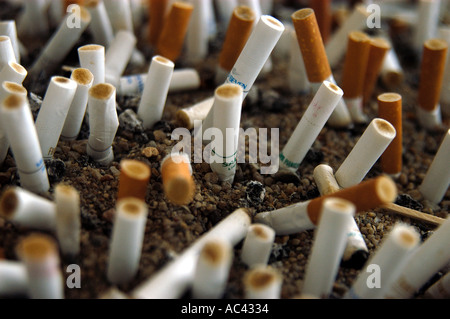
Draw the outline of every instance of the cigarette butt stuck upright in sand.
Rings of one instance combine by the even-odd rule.
[[[244,275],[243,281],[245,292],[245,299],[279,299],[281,294],[281,290],[283,279],[280,273],[275,269],[269,266],[263,265],[257,265],[247,271]]]
[[[121,168],[119,182],[117,198],[118,200],[122,198],[129,197],[135,197],[145,201],[146,197],[147,188],[151,174],[150,167],[144,162],[132,159],[123,159],[120,164]]]
[[[331,30],[332,24],[332,15],[331,0],[313,0],[309,2],[312,10],[313,9],[315,13],[323,41],[325,43],[327,42],[330,36],[332,29]]]
[[[377,37],[379,38],[372,38],[370,42],[370,47],[368,60],[364,79],[363,90],[363,105],[365,105],[371,98],[376,85],[377,80],[380,74],[385,57],[389,51],[391,47],[389,42],[383,38]]]
[[[170,154],[161,162],[161,171],[163,183],[163,186],[165,194],[170,201],[177,205],[185,205],[190,203],[193,199],[195,191],[195,184],[192,175],[192,170],[189,157],[185,154]]]
[[[168,7],[169,0],[149,0],[148,3],[149,14],[148,33],[148,40],[150,45],[156,47],[160,35],[164,24]]]

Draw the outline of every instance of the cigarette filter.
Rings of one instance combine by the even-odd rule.
[[[250,8],[246,6],[236,6],[234,9],[229,20],[227,31],[224,39],[222,48],[219,57],[219,67],[223,69],[226,72],[230,72],[232,69],[243,49],[251,33],[256,20],[254,11]]]
[[[103,0],[104,4],[113,28],[114,34],[122,30],[124,30],[133,33],[134,31],[130,4],[130,0]]]
[[[239,138],[239,133],[243,95],[242,87],[236,84],[224,84],[216,89],[215,94],[213,118],[213,127],[217,129],[222,133],[221,137],[217,136],[213,142],[211,152],[211,160],[210,165],[213,172],[216,172],[221,181],[226,181],[233,182],[236,170],[237,162],[237,153]]]
[[[88,93],[93,84],[94,78],[93,74],[87,69],[82,68],[78,68],[72,72],[71,79],[76,82],[77,87],[71,104],[68,111],[61,134],[61,140],[74,140],[78,137],[83,121],[86,112],[88,100]]]
[[[202,61],[208,55],[209,37],[209,20],[208,3],[212,0],[191,0],[190,2],[193,6],[191,17],[186,35],[186,60],[190,63],[196,64]]]
[[[48,74],[60,64],[80,38],[82,34],[91,22],[91,16],[88,10],[83,7],[80,7],[80,27],[72,27],[73,22],[71,20],[73,19],[72,15],[74,11],[67,13],[63,21],[44,47],[39,56],[31,68],[30,73],[33,77],[37,76],[44,71]]]
[[[419,190],[426,199],[436,204],[440,203],[444,197],[447,190],[450,184],[450,173],[448,167],[450,152],[450,130],[448,130],[443,138],[440,146],[419,188]]]
[[[372,38],[370,42],[370,47],[368,60],[363,86],[363,104],[365,104],[369,101],[373,94],[374,89],[376,85],[377,80],[380,74],[385,57],[391,48],[390,43],[383,38]]]
[[[59,76],[52,77],[44,98],[35,124],[41,147],[42,153],[45,159],[49,159],[53,157],[56,148],[68,113],[75,96],[77,88],[77,84],[74,80]]]
[[[449,299],[450,297],[450,272],[448,272],[430,287],[426,290],[424,295],[428,298],[433,299]]]
[[[442,114],[446,117],[450,117],[450,54],[447,53],[447,58],[446,65],[444,73],[440,99],[441,109]],[[441,26],[438,31],[438,37],[446,41],[448,48],[450,45],[450,26]]]
[[[32,193],[21,187],[10,187],[4,191],[0,199],[0,215],[11,222],[20,226],[35,229],[53,231],[56,229],[56,205],[51,201],[45,198]]]
[[[17,32],[16,24],[15,20],[3,20],[5,21],[0,21],[0,35],[7,36],[9,37],[14,51],[15,57],[17,63],[20,63],[21,59],[19,44],[20,44],[18,39]]]
[[[394,48],[391,48],[387,53],[382,65],[380,77],[384,85],[391,89],[399,87],[401,83],[403,83],[405,77],[404,72]]]
[[[347,231],[356,209],[353,203],[346,200],[338,198],[327,198],[323,203],[320,220],[315,231],[312,249],[308,261],[305,272],[305,277],[302,289],[303,294],[326,299],[331,292],[345,248],[347,240]]]
[[[418,3],[417,22],[414,26],[413,44],[415,49],[419,53],[422,51],[424,42],[436,36],[439,20],[440,0],[419,0]]]
[[[319,134],[332,113],[337,104],[344,94],[341,88],[330,82],[324,81],[314,97],[287,143],[280,154],[280,165],[285,168],[296,171]]]
[[[315,13],[323,42],[323,43],[327,43],[331,33],[332,21],[331,0],[312,0],[310,3],[311,9],[313,9]]]
[[[90,133],[87,146],[87,154],[93,158],[97,162],[103,165],[107,165],[113,160],[114,156],[112,146],[113,141],[119,125],[119,122],[116,107],[116,90],[112,85],[105,83],[93,86],[89,91],[88,105],[89,115],[89,123]]]
[[[119,284],[129,282],[135,276],[138,271],[141,254],[142,244],[143,242],[148,211],[146,203],[138,198],[121,198],[116,205],[116,212],[110,246],[107,273],[108,280],[112,283]]]
[[[23,188],[36,193],[42,193],[48,191],[50,186],[46,169],[41,149],[32,114],[26,97],[18,95],[9,95],[3,102],[1,106],[1,114],[0,119],[2,122],[2,126],[7,135],[19,175],[20,179],[20,183]]]
[[[2,83],[6,81],[13,82],[20,84],[22,84],[28,72],[27,71],[23,66],[13,61],[9,61],[0,71],[0,83]]]
[[[357,142],[350,153],[336,172],[335,176],[337,181],[340,186],[345,188],[356,185],[361,182],[366,175],[375,163],[395,137],[396,133],[394,126],[384,119],[376,118],[371,121],[371,122]]]
[[[93,86],[101,83],[105,83],[105,47],[101,45],[85,45],[77,49],[81,68],[89,70],[93,76]]]
[[[353,31],[361,31],[366,28],[367,24],[367,19],[369,16],[370,12],[366,10],[365,5],[361,4],[355,6],[351,14],[339,28],[339,29],[334,32],[326,43],[325,47],[328,58],[329,63],[332,68],[336,67],[337,65],[345,54],[348,34]]]
[[[194,244],[187,248],[177,257],[166,265],[151,278],[134,289],[130,294],[133,298],[144,299],[167,299],[180,298],[189,286],[191,286],[194,279],[195,269],[200,252],[206,243],[213,239],[220,238],[227,241],[233,246],[240,242],[245,236],[251,221],[249,213],[246,209],[237,209],[225,218],[194,242]]]
[[[28,280],[25,266],[21,262],[5,260],[0,260],[0,297],[14,297],[27,296],[28,292]]]
[[[161,171],[163,183],[163,187],[166,197],[173,203],[177,205],[188,205],[193,199],[195,191],[195,183],[192,174],[192,169],[188,155],[184,154],[179,154],[171,153],[161,162]]]
[[[420,75],[420,80],[418,92],[418,111],[417,116],[420,123],[425,129],[432,129],[442,124],[439,102],[446,60],[446,56],[448,47],[445,41],[433,38],[425,42],[423,46],[423,51]]]
[[[362,299],[373,299],[380,298],[389,286],[393,278],[399,274],[399,270],[403,267],[414,250],[420,243],[420,235],[415,228],[401,224],[396,224],[383,241],[366,264],[367,267],[371,265],[378,265],[381,272],[379,286],[375,289],[372,287],[368,287],[367,283],[372,272],[364,268],[359,274],[352,286],[350,291],[346,294],[345,298]]]
[[[150,44],[154,47],[156,47],[160,35],[165,21],[166,13],[168,9],[169,0],[149,0],[148,7],[149,11],[148,16],[149,16],[148,31],[148,40]]]
[[[385,93],[378,96],[378,113],[379,117],[391,123],[395,129],[396,135],[392,142],[389,145],[381,156],[381,166],[384,173],[396,176],[401,173],[402,167],[402,155],[403,151],[402,142],[402,96],[396,93]]]
[[[275,236],[275,231],[271,228],[263,224],[254,224],[249,227],[248,232],[242,246],[241,255],[241,260],[250,268],[259,264],[263,265],[267,265],[272,250],[272,246],[274,242]]]
[[[105,59],[105,79],[106,83],[110,83],[116,88],[119,86],[120,78],[124,72],[129,62],[136,44],[137,40],[134,34],[125,30],[121,30],[117,32],[113,41],[109,47],[106,52]]]
[[[171,80],[173,74],[174,66],[175,66],[173,62],[161,56],[153,56],[144,87],[137,114],[142,119],[144,128],[152,128],[156,123],[162,119]]]
[[[223,296],[227,282],[233,258],[233,253],[231,244],[226,240],[219,238],[215,239],[211,239],[205,243],[199,254],[195,270],[194,278],[192,286],[192,297],[196,299],[218,299]]]
[[[165,20],[157,45],[157,54],[163,56],[172,61],[176,62],[182,52],[183,46],[188,28],[194,6],[189,3],[179,1],[175,1],[172,6]]]
[[[117,200],[128,197],[135,197],[141,200],[145,201],[146,197],[147,188],[151,174],[151,171],[149,166],[143,162],[137,160],[129,159],[123,159],[120,164],[121,168],[119,182]]]
[[[26,268],[28,279],[28,290],[30,299],[64,299],[64,283],[60,267],[59,253],[57,244],[52,237],[44,234],[31,234],[26,237],[18,244],[17,253],[19,257],[24,264]]]
[[[2,35],[1,37],[0,35],[0,70],[10,62],[17,62],[12,44],[10,37]]]
[[[288,75],[289,85],[291,92],[299,94],[305,94],[310,92],[311,86],[309,82],[303,57],[298,43],[296,34],[294,29],[289,33],[290,37],[289,62],[289,68]]]
[[[450,239],[450,220],[448,217],[444,223],[437,228],[432,235],[423,242],[413,253],[399,272],[395,279],[392,280],[388,290],[382,297],[392,299],[398,298],[403,299],[411,298],[432,276],[447,265],[450,259],[450,249],[448,249],[448,243]]]
[[[254,82],[264,66],[285,28],[283,24],[272,16],[264,15],[258,21],[240,54],[227,78],[225,83],[239,84],[243,89],[243,96],[244,100],[250,90]]]
[[[104,4],[103,0],[85,0],[84,5],[90,14],[92,18],[89,28],[90,33],[92,34],[94,43],[103,46],[107,48],[112,42],[114,38],[114,33],[112,25]]]
[[[279,299],[281,295],[281,291],[283,278],[276,270],[271,267],[263,265],[258,265],[247,271],[244,275],[243,281],[246,299]]]

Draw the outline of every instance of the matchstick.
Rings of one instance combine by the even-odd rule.
[[[130,294],[131,297],[137,299],[169,299],[180,298],[183,294],[192,284],[194,277],[196,264],[201,250],[208,241],[215,238],[220,238],[227,241],[233,246],[240,242],[245,237],[248,228],[251,222],[251,218],[247,210],[240,208],[231,213],[210,230],[198,238],[191,246],[186,249],[177,257],[168,263],[153,276],[136,287]]]
[[[103,165],[109,165],[114,158],[112,144],[119,126],[119,122],[116,107],[116,91],[113,85],[111,85],[106,83],[93,86],[89,91],[88,105],[89,117],[89,124],[90,132],[87,145],[87,154],[97,162]]]
[[[161,172],[164,192],[169,201],[177,205],[186,205],[192,202],[195,192],[195,183],[192,174],[192,169],[188,155],[184,153],[177,154],[175,153],[171,153],[164,158],[161,163]]]
[[[20,179],[21,186],[26,189],[36,193],[44,193],[48,191],[50,186],[46,169],[36,129],[27,98],[19,95],[10,95],[1,103],[0,121],[9,141]]]
[[[448,129],[444,136],[437,152],[422,182],[419,187],[419,190],[425,198],[433,203],[437,204],[441,202],[450,184],[450,170],[448,169],[450,156],[450,129]]]
[[[120,78],[124,72],[129,62],[132,55],[137,42],[137,39],[134,34],[125,30],[121,30],[116,33],[114,40],[108,48],[105,55],[105,79],[106,83],[112,84],[116,88],[119,86]]]
[[[4,67],[10,62],[17,62],[12,44],[10,37],[2,35],[1,37],[0,35],[0,70]]]
[[[20,43],[17,35],[17,31],[16,24],[15,20],[3,20],[5,21],[0,21],[0,35],[3,36],[7,36],[9,37],[14,51],[15,57],[17,63],[20,63],[21,59],[20,48]]]
[[[450,297],[450,272],[448,272],[424,292],[424,296],[429,299],[449,299]]]
[[[130,197],[120,199],[116,204],[116,212],[110,246],[107,273],[107,277],[110,282],[114,284],[122,284],[128,282],[137,274],[141,257],[141,253],[145,232],[145,227],[147,218],[148,210],[146,203],[139,199]]]
[[[337,170],[335,176],[338,183],[341,187],[345,188],[359,184],[395,137],[396,133],[394,126],[384,119],[374,118],[366,129],[353,148],[350,153]]]
[[[344,93],[338,86],[328,81],[324,81],[312,100],[297,126],[280,154],[280,166],[289,170],[296,171],[304,159],[306,155],[328,120]]]
[[[310,92],[311,87],[306,70],[303,58],[298,42],[295,30],[291,30],[289,33],[290,42],[289,55],[289,68],[288,75],[289,87],[291,91],[296,94],[306,94]]]
[[[2,298],[9,297],[26,297],[28,293],[28,280],[25,266],[23,263],[16,261],[0,260],[0,295]]]
[[[17,253],[20,259],[24,263],[27,272],[29,297],[32,299],[64,299],[64,282],[60,267],[59,253],[57,245],[54,239],[47,235],[37,233],[28,235],[20,241],[17,247]]]
[[[105,83],[105,58],[105,47],[101,45],[85,45],[78,48],[78,55],[80,63],[81,68],[89,70],[93,76],[93,81],[92,86],[102,83]]]
[[[340,262],[344,252],[347,240],[347,232],[350,223],[353,218],[356,208],[351,202],[338,198],[328,198],[323,203],[320,220],[315,231],[311,252],[308,258],[302,290],[302,294],[327,299],[331,293],[333,284],[336,278]]]
[[[186,35],[185,52],[185,59],[187,63],[195,65],[205,59],[209,52],[209,20],[208,3],[212,0],[191,0],[190,2],[193,6],[191,17]]]
[[[28,73],[26,69],[21,65],[13,61],[9,61],[0,71],[0,83],[2,83],[6,81],[10,82],[14,82],[20,84],[22,84],[26,77]]]
[[[275,230],[277,235],[287,235],[315,228],[320,217],[321,209],[324,199],[331,197],[336,197],[348,200],[356,206],[356,212],[362,212],[379,207],[384,204],[393,202],[397,196],[397,188],[394,182],[388,177],[384,176],[375,178],[362,182],[355,186],[340,190],[331,194],[321,196],[317,198],[285,207],[277,210],[259,213],[254,217],[255,222],[265,224],[271,227]]]
[[[187,108],[181,109],[176,112],[176,120],[179,125],[190,130],[194,128],[194,121],[203,121],[208,115],[214,103],[214,96],[210,97],[197,103]]]
[[[397,223],[382,242],[368,261],[353,283],[351,288],[343,298],[360,299],[377,299],[381,297],[388,288],[391,282],[398,274],[401,269],[408,260],[412,253],[420,244],[420,235],[414,227]],[[382,273],[379,283],[376,289],[367,285],[371,272],[367,268],[371,265],[377,265]]]
[[[320,32],[314,12],[311,8],[306,8],[294,12],[291,17],[294,27],[308,77],[308,79],[311,84],[313,92],[316,93],[324,81],[328,81],[336,85],[336,82],[333,76]],[[351,123],[351,117],[344,100],[341,98],[327,122],[332,126],[341,127],[348,127]]]
[[[419,0],[418,2],[417,23],[414,27],[413,41],[413,45],[419,56],[422,52],[423,48],[423,43],[430,39],[435,37],[437,33],[437,29],[439,22],[439,18],[440,0]]]
[[[411,298],[432,276],[447,265],[450,259],[450,251],[448,248],[448,243],[450,240],[450,220],[448,217],[444,223],[437,228],[432,235],[423,242],[413,253],[405,264],[400,270],[396,278],[392,280],[388,289],[382,298],[397,299],[395,298],[406,299]]]
[[[405,207],[392,203],[387,203],[380,206],[383,209],[388,212],[393,213],[410,218],[416,220],[429,224],[436,226],[442,225],[445,219],[432,215],[415,210]]]
[[[104,4],[103,0],[86,0],[84,4],[85,7],[89,12],[91,14],[92,20],[88,28],[93,38],[93,42],[104,47],[108,48],[112,42],[114,38],[114,33],[113,28]]]
[[[396,51],[391,47],[386,56],[383,62],[380,75],[380,79],[385,86],[390,89],[396,89],[403,83],[405,79],[405,75],[402,66],[399,61]]]
[[[212,239],[206,242],[200,251],[196,267],[191,291],[193,299],[221,299],[225,291],[226,286],[233,258],[233,253],[231,244],[226,240],[217,238],[219,239]]]
[[[331,0],[314,0],[310,1],[311,10],[312,8],[315,13],[323,42],[326,44],[331,35],[332,27],[332,17]]]
[[[56,205],[51,201],[43,197],[37,195],[20,187],[14,186],[6,189],[0,197],[0,215],[10,222],[19,226],[40,230],[49,231],[54,231],[56,228]]]
[[[349,33],[348,37],[347,48],[345,56],[341,84],[342,89],[344,92],[344,99],[352,118],[353,122],[361,124],[367,122],[367,117],[363,109],[363,103],[364,85],[370,50],[370,38],[366,33],[359,31],[354,31]]]
[[[419,122],[425,129],[432,130],[442,125],[441,112],[439,102],[442,85],[448,47],[445,41],[435,38],[428,40],[423,44],[423,52],[420,73],[420,80],[418,92],[418,100],[417,117]]]
[[[74,80],[59,76],[53,76],[51,80],[46,92],[38,115],[35,123],[40,145],[44,159],[52,159],[60,138],[63,127],[68,113],[75,96],[77,89],[77,84]]]
[[[192,12],[194,8],[192,4],[185,2],[175,1],[172,5],[168,14],[164,21],[164,24],[158,40],[156,54],[160,55],[174,62],[175,63],[181,55]]]
[[[156,123],[162,119],[171,80],[175,64],[171,61],[164,57],[158,55],[153,57],[150,66],[139,105],[137,115],[142,119],[144,128],[148,129],[153,127]]]
[[[72,72],[71,79],[76,82],[77,87],[72,101],[69,108],[61,133],[61,140],[75,140],[78,136],[83,122],[87,107],[88,99],[88,93],[93,84],[94,78],[93,74],[87,69],[82,68],[78,68]]]
[[[273,244],[275,239],[275,231],[271,228],[263,224],[252,224],[249,228],[246,236],[243,243],[241,251],[241,260],[250,268],[255,266],[259,264],[263,265],[267,265],[272,249]]]
[[[145,163],[141,161],[130,159],[123,159],[120,163],[120,168],[121,166],[119,181],[117,197],[118,200],[129,197],[135,197],[141,200],[145,201],[148,184],[150,179],[151,173],[150,167]]]
[[[148,15],[149,19],[148,28],[148,41],[150,45],[154,48],[156,48],[157,43],[163,27],[167,12],[168,12],[168,8],[170,1],[168,0],[148,0],[148,11],[149,9]]]
[[[64,255],[74,257],[78,255],[80,251],[80,237],[81,223],[80,196],[78,191],[73,187],[69,185],[58,184],[54,190],[54,200],[56,207],[56,233],[61,251]]]
[[[391,123],[395,129],[396,133],[395,137],[386,149],[381,156],[381,166],[383,172],[397,178],[402,170],[402,157],[403,153],[402,138],[402,95],[395,93],[383,93],[378,96],[378,113],[379,117]]]
[[[243,278],[244,290],[245,299],[279,299],[281,295],[281,291],[283,279],[281,274],[276,270],[269,266],[262,265],[258,265],[246,271]]]

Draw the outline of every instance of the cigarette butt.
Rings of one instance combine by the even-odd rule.
[[[227,31],[219,57],[219,66],[229,73],[238,58],[244,47],[252,31],[256,17],[254,11],[250,8],[246,6],[238,6],[233,11],[231,18],[229,22]]]
[[[370,209],[373,209],[386,203],[393,202],[397,196],[397,188],[395,183],[388,177],[384,176],[381,176],[376,178],[362,182],[359,184],[349,188],[345,188],[337,192],[319,197],[310,201],[307,207],[308,216],[313,223],[317,225],[324,200],[330,197],[336,197],[346,199],[354,204],[356,208],[356,212],[366,211]]]
[[[78,54],[81,68],[88,69],[92,73],[93,77],[93,86],[105,82],[105,47],[101,45],[94,45],[85,45],[78,48]]]
[[[434,36],[435,36],[439,22],[440,18],[439,19],[440,5],[441,1],[431,0],[419,0],[417,4],[417,20],[414,29],[413,39],[412,39],[414,47],[419,54],[423,47],[423,43]]]
[[[297,39],[296,33],[293,29],[288,32],[290,45],[289,50],[289,68],[288,75],[289,87],[291,92],[299,94],[306,94],[310,92],[311,87],[306,70],[304,63],[303,58]]]
[[[114,33],[112,25],[104,4],[103,0],[85,0],[84,5],[90,14],[92,18],[89,27],[91,33],[93,38],[93,42],[97,44],[105,47],[109,47],[114,38]]]
[[[279,299],[281,294],[282,276],[276,270],[269,266],[259,265],[247,271],[244,275],[243,281],[244,285],[246,299]]]
[[[309,2],[312,10],[313,9],[316,16],[318,25],[320,30],[323,41],[323,44],[327,42],[331,33],[332,19],[331,4],[331,0],[313,0]]]
[[[254,224],[249,227],[248,232],[242,246],[241,255],[241,260],[249,267],[255,266],[259,264],[263,265],[267,265],[270,255],[275,237],[275,231],[267,225],[261,224]]]
[[[320,83],[327,79],[332,74],[318,24],[313,10],[309,8],[303,9],[294,12],[291,16],[303,57],[309,81],[313,83]]]
[[[165,20],[157,45],[157,54],[163,56],[172,61],[176,61],[179,57],[181,55],[185,38],[193,9],[191,4],[184,2],[178,1],[174,2],[166,19]]]
[[[105,79],[106,83],[111,83],[115,88],[119,87],[120,79],[126,68],[129,63],[137,42],[137,39],[133,33],[125,30],[121,30],[116,33],[114,40],[108,48],[105,54]]]
[[[167,8],[170,0],[149,0],[148,5],[149,12],[148,37],[149,42],[152,46],[156,47],[159,38],[165,21]]]
[[[170,154],[161,162],[161,171],[164,191],[168,199],[176,205],[186,205],[192,202],[195,191],[195,184],[192,175],[192,170],[188,156],[185,154]]]
[[[388,41],[382,38],[372,38],[370,42],[370,47],[368,61],[365,74],[363,88],[363,104],[365,104],[369,101],[372,96],[377,80],[380,74],[385,57],[391,47]]]
[[[8,36],[10,38],[13,48],[15,55],[16,61],[17,63],[21,63],[21,54],[19,46],[20,46],[20,42],[17,35],[16,21],[14,20],[3,20],[5,21],[0,21],[0,35]]]
[[[21,262],[18,261],[0,260],[0,295],[2,298],[7,297],[26,297],[28,290],[28,280],[25,265]]]
[[[12,44],[11,40],[9,36],[0,36],[0,69],[1,69],[11,61],[16,62],[17,62]]]
[[[120,164],[121,168],[119,182],[117,199],[128,197],[135,197],[145,201],[146,197],[147,188],[151,174],[151,171],[149,166],[141,161],[129,159],[123,159]]]
[[[112,25],[115,34],[121,30],[129,32],[134,34],[134,28],[132,18],[130,2],[129,0],[102,0],[104,4]]]
[[[211,97],[193,105],[189,107],[182,109],[178,110],[176,114],[176,120],[179,125],[190,130],[194,128],[194,122],[198,120],[198,121],[202,121],[206,118],[210,111],[214,103],[214,96]]]
[[[386,56],[383,63],[380,76],[383,84],[390,88],[396,88],[403,82],[405,77],[404,72],[394,48],[391,47]]]
[[[384,119],[393,125],[396,131],[396,135],[395,137],[386,149],[381,156],[381,166],[384,173],[395,176],[401,172],[402,168],[402,154],[403,150],[402,143],[402,96],[396,93],[385,93],[378,96],[378,111],[379,117]]]
[[[14,83],[22,84],[28,72],[27,71],[23,66],[13,61],[10,61],[1,69],[0,74],[0,83],[3,83],[5,81],[16,82]]]
[[[28,93],[28,92],[22,85],[15,82],[8,81],[4,81],[1,85],[0,90],[0,102],[10,95],[20,95],[26,97]],[[2,131],[1,127],[0,129],[0,133]]]

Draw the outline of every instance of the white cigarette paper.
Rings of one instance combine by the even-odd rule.
[[[351,202],[336,198],[329,198],[324,201],[320,220],[314,235],[313,246],[312,246],[305,273],[305,277],[302,289],[302,294],[310,295],[319,298],[327,298],[331,292],[344,251],[346,243],[348,226],[355,213],[356,208]]]
[[[176,116],[179,123],[184,127],[190,130],[194,127],[195,121],[203,121],[208,115],[211,110],[215,100],[214,95],[189,107],[182,109],[178,110]]]
[[[0,36],[0,70],[10,62],[17,62],[12,44],[11,39],[7,36]]]
[[[321,131],[343,95],[342,89],[328,81],[324,81],[314,97],[290,138],[280,154],[280,166],[293,171],[296,171]]]
[[[0,297],[12,297],[27,296],[28,292],[28,279],[26,271],[25,265],[20,262],[5,260],[0,260]]]
[[[450,172],[449,168],[450,156],[450,130],[448,130],[445,135],[437,152],[419,188],[419,190],[426,199],[436,204],[440,203],[444,197],[447,190],[450,184]]]
[[[137,40],[133,33],[128,31],[122,30],[116,33],[116,35],[113,41],[109,47],[106,52],[105,61],[105,81],[111,84],[117,88],[120,82],[120,78],[124,72],[129,62],[134,49],[137,42]]]
[[[44,98],[35,123],[41,149],[45,159],[49,159],[53,157],[56,148],[68,113],[77,89],[77,83],[70,79],[58,76],[52,77]]]
[[[92,86],[102,83],[105,83],[105,47],[101,45],[86,45],[78,48],[78,54],[81,68],[87,69],[92,73],[94,78],[93,81]]]
[[[70,185],[56,185],[54,193],[54,200],[56,207],[56,232],[61,251],[64,255],[71,256],[77,256],[80,250],[80,231],[81,227],[80,206],[80,197],[78,191]]]
[[[13,82],[20,84],[22,84],[28,73],[26,69],[21,65],[13,61],[9,61],[5,66],[4,65],[0,72],[0,83],[2,83],[6,81]]]
[[[196,299],[218,299],[223,296],[229,275],[230,269],[232,263],[233,255],[231,244],[226,240],[217,238],[219,239],[212,239],[205,243],[199,254],[192,287],[192,297]]]
[[[348,293],[343,297],[357,299],[376,299],[381,297],[387,289],[392,279],[396,276],[412,253],[420,243],[420,235],[415,228],[401,224],[396,224],[383,241],[380,247],[378,247],[374,254],[367,262],[365,266],[359,274]],[[381,272],[380,280],[376,287],[368,286],[368,282],[372,273],[369,268],[376,265]]]
[[[217,8],[218,17],[221,24],[223,30],[227,30],[233,11],[238,4],[238,0],[215,0],[215,4]]]
[[[346,188],[359,184],[395,137],[396,135],[396,130],[389,122],[383,119],[377,118],[372,120],[350,153],[336,172],[335,176],[338,183],[341,187]]]
[[[44,37],[48,35],[49,28],[48,21],[46,16],[47,4],[47,0],[35,0],[31,1],[23,1],[24,10],[21,13],[18,20],[18,33],[20,37],[34,37],[32,36]]]
[[[201,61],[206,57],[208,53],[209,37],[209,22],[208,3],[212,0],[190,0],[190,3],[194,6],[186,35],[186,60],[190,63],[196,64]]]
[[[42,154],[38,137],[34,123],[33,117],[26,97],[15,95],[11,95],[3,101],[1,108],[1,114],[0,118],[3,129],[7,136],[19,174],[21,186],[30,191],[37,193],[42,193],[47,192],[50,186],[46,169]]]
[[[259,265],[252,268],[245,273],[243,281],[244,281],[245,299],[279,299],[281,294],[282,282],[282,276],[274,269],[268,266]]]
[[[239,133],[242,105],[242,101],[243,91],[241,86],[234,84],[225,84],[216,89],[215,94],[215,98],[213,108],[213,127],[218,130],[217,133],[221,132],[221,136],[216,136],[212,143],[211,156],[211,160],[210,164],[212,171],[216,173],[221,181],[226,181],[233,182],[236,170],[237,162],[237,153],[239,137]]]
[[[424,296],[427,298],[436,299],[450,299],[450,272],[448,272],[424,292]]]
[[[291,30],[288,35],[290,44],[289,51],[289,69],[288,73],[289,85],[291,92],[298,94],[306,94],[310,91],[311,87],[307,74],[302,55],[298,42],[295,30]]]
[[[440,0],[419,0],[418,5],[417,22],[414,26],[413,45],[417,52],[417,53],[421,54],[423,47],[424,42],[436,36],[439,19]]]
[[[9,37],[14,51],[15,57],[17,63],[20,63],[21,59],[19,42],[17,34],[17,30],[15,20],[7,20],[3,21],[0,21],[0,36],[7,36]]]
[[[87,154],[97,162],[103,165],[109,165],[114,158],[112,146],[119,125],[119,121],[116,108],[116,90],[112,85],[104,83],[92,87],[89,91],[88,103],[89,121],[90,134],[88,139],[87,150]]]
[[[267,265],[272,249],[275,237],[275,231],[271,228],[263,224],[254,224],[249,227],[248,232],[242,246],[241,255],[241,259],[248,267],[252,267],[258,265]]]
[[[419,246],[406,262],[404,267],[399,271],[400,275],[395,278],[391,283],[388,290],[382,297],[385,298],[397,298],[404,299],[411,298],[432,276],[449,263],[450,259],[450,249],[448,249],[448,244],[450,240],[450,218],[447,218],[444,223],[439,226],[436,231]]]
[[[106,11],[107,12],[115,34],[121,30],[125,30],[130,32],[134,32],[133,21],[132,19],[131,8],[129,0],[103,0]]]
[[[101,45],[108,48],[114,38],[114,31],[109,17],[104,4],[103,0],[86,0],[85,3],[85,7],[89,12],[92,18],[92,20],[89,26],[89,30],[93,37],[94,43]]]
[[[397,55],[393,47],[387,53],[383,62],[382,67],[380,73],[380,78],[384,85],[392,89],[398,87],[404,80],[404,71],[400,63]]]
[[[120,199],[116,205],[116,212],[110,247],[107,274],[108,279],[111,283],[118,284],[125,283],[131,280],[137,273],[141,256],[141,251],[143,242],[148,211],[146,203],[138,198],[126,198]]]
[[[171,61],[161,56],[154,56],[152,59],[143,91],[138,109],[137,115],[142,119],[144,128],[152,128],[156,123],[162,119],[164,109],[174,68],[174,63]]]
[[[285,28],[281,22],[271,16],[263,15],[257,23],[241,53],[227,78],[226,83],[231,83],[240,85],[243,88],[244,92],[243,98],[245,98],[269,57]]]
[[[172,261],[147,281],[138,286],[138,287],[130,293],[133,298],[144,299],[172,299],[179,298],[193,282],[197,260],[201,250],[205,243],[214,238],[221,238],[228,241],[233,246],[242,240],[245,236],[251,221],[249,214],[245,209],[238,209],[232,213],[209,231],[201,236],[194,244],[185,250],[182,254]]]
[[[0,199],[0,215],[18,226],[41,230],[55,231],[56,227],[56,207],[55,203],[43,197],[39,196],[20,187],[10,187],[2,195]]]

